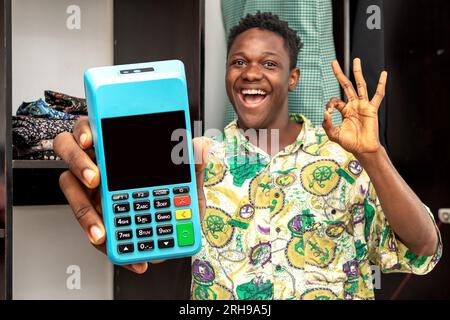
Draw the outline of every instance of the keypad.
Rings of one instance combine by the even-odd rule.
[[[122,227],[131,225],[131,217],[127,216],[123,217],[116,217],[115,220],[115,226],[118,227]]]
[[[126,213],[130,211],[130,207],[129,203],[117,203],[113,205],[114,214],[115,213]]]
[[[136,211],[140,211],[149,210],[150,208],[150,201],[135,201],[133,204],[134,210]]]
[[[137,229],[136,233],[138,238],[144,238],[151,237],[153,234],[153,229],[151,228],[143,228],[141,229]]]
[[[176,194],[185,194],[189,193],[189,187],[175,187],[177,188],[173,188],[173,193]]]
[[[144,242],[139,242],[138,245],[138,250],[142,252],[143,251],[149,251],[154,249],[154,241],[146,241]]]
[[[112,195],[112,200],[114,201],[118,201],[127,200],[128,198],[128,194],[116,194]]]
[[[172,213],[169,211],[166,211],[162,212],[156,212],[155,214],[155,218],[156,222],[163,222],[170,221],[172,218]]]
[[[132,237],[132,230],[121,230],[116,232],[116,238],[118,241],[127,240],[131,239]]]
[[[189,222],[185,223],[181,223],[176,226],[178,243],[179,246],[189,246],[194,244],[194,233],[193,224],[192,222]]]
[[[153,195],[154,197],[167,196],[169,195],[169,189],[158,189],[153,191]]]
[[[148,215],[139,215],[135,216],[135,224],[138,225],[147,224],[151,223],[152,219],[150,214],[146,214]]]
[[[176,220],[184,220],[189,219],[193,216],[192,215],[191,209],[185,209],[181,210],[175,210]]]
[[[118,246],[118,250],[119,254],[123,254],[130,253],[134,252],[134,247],[133,243],[128,243],[124,244],[119,244]]]
[[[161,249],[171,248],[174,247],[174,240],[173,238],[169,238],[167,239],[162,239],[158,240],[158,248]]]
[[[170,198],[163,198],[159,199],[155,199],[154,202],[154,208],[157,209],[165,208],[170,207]]]
[[[160,225],[162,226],[157,226],[157,235],[161,236],[162,235],[169,235],[173,233],[173,226],[171,225]]]
[[[147,191],[139,191],[137,192],[133,192],[132,196],[133,196],[134,199],[143,198],[149,197],[149,192]]]
[[[185,195],[183,196],[178,196],[174,197],[174,205],[177,207],[189,206],[190,204],[190,197],[189,195]]]
[[[125,192],[113,194],[111,198],[113,202],[112,206],[113,212],[117,215],[114,219],[115,233],[115,238],[117,242],[117,251],[120,255],[133,253],[135,250],[143,253],[157,249],[168,249],[176,246],[181,247],[193,246],[195,242],[193,221],[191,221],[192,216],[190,192],[189,187],[182,187],[170,188],[163,188],[151,190],[140,190],[130,193]]]

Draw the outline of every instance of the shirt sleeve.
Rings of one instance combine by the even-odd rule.
[[[364,200],[365,222],[365,228],[364,233],[366,238],[368,249],[368,257],[371,262],[380,267],[381,271],[385,273],[401,272],[422,275],[429,273],[439,261],[442,255],[442,242],[440,233],[433,216],[428,207],[424,205],[435,227],[438,237],[438,244],[434,254],[430,256],[419,256],[408,249],[404,243],[396,236],[384,214],[373,185],[369,182],[367,195]]]

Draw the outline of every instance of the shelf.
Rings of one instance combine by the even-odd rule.
[[[13,189],[13,206],[48,205],[66,204],[67,202],[59,187],[58,180],[63,171],[67,169],[66,163],[61,160],[12,160],[14,188]]]
[[[67,166],[65,162],[61,160],[13,160],[12,167],[15,169],[53,169],[51,168],[59,169],[63,169],[67,168]]]

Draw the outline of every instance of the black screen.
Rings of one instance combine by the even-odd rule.
[[[102,128],[108,186],[109,191],[115,191],[128,189],[141,188],[191,182],[190,170],[188,162],[186,132],[182,130],[182,136],[176,135],[177,141],[172,141],[172,134],[176,129],[186,129],[184,111],[175,111],[162,113],[102,119]],[[181,152],[174,152],[176,158],[172,159],[173,150]],[[179,158],[184,156],[184,162]]]

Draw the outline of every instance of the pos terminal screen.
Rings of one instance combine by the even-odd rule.
[[[151,187],[191,182],[190,170],[186,136],[186,121],[184,111],[169,112],[132,116],[106,118],[101,120],[105,157],[107,181],[109,191],[116,191],[130,189]],[[177,141],[172,141],[172,135],[176,129],[180,129],[174,137]]]

